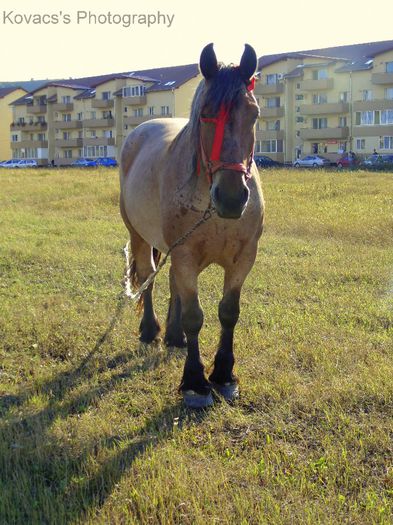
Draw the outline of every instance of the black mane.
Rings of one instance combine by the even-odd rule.
[[[219,110],[222,104],[225,106],[235,106],[238,99],[241,94],[244,94],[246,87],[244,79],[242,78],[238,67],[220,65],[219,70],[215,76],[207,85],[207,89],[204,102],[204,106],[209,108],[215,115]]]

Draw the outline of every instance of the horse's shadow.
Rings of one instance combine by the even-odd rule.
[[[119,381],[129,380],[137,375],[158,367],[161,363],[181,355],[178,349],[163,350],[159,345],[140,345],[135,353],[123,350],[103,361],[101,356],[101,365],[97,372],[106,376],[95,388],[83,388],[83,393],[78,392],[78,386],[87,386],[94,372],[89,369],[89,364],[109,339],[125,305],[119,301],[115,312],[107,328],[84,359],[72,369],[61,373],[39,386],[39,393],[50,395],[48,403],[42,410],[26,416],[22,408],[36,393],[36,388],[25,388],[15,396],[0,396],[0,437],[2,453],[0,459],[0,485],[6,489],[7,500],[0,504],[0,523],[48,523],[65,524],[79,522],[93,507],[97,510],[103,504],[125,472],[129,470],[136,458],[144,454],[145,450],[162,444],[172,437],[175,420],[177,429],[189,424],[196,424],[203,420],[207,412],[196,413],[185,409],[178,399],[146,421],[145,425],[131,435],[106,437],[99,442],[99,449],[112,449],[108,460],[101,462],[94,475],[86,476],[87,460],[98,453],[97,444],[88,445],[77,458],[65,449],[53,444],[50,431],[55,421],[77,415],[97,404],[102,397],[111,392]],[[15,481],[15,472],[22,466],[30,484],[23,490]],[[43,505],[35,495],[41,490],[44,483],[44,492],[51,501],[49,505]],[[59,467],[59,462],[67,463],[67,476],[64,480],[64,469]],[[77,484],[71,481],[78,478],[83,480]],[[114,370],[109,378],[107,370]],[[122,441],[129,444],[120,447]],[[73,388],[77,393],[72,396]],[[48,449],[48,458],[44,455]]]

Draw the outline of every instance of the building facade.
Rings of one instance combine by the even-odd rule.
[[[317,152],[335,161],[344,151],[352,151],[360,155],[370,155],[374,149],[381,153],[393,153],[393,40],[265,56],[259,58],[259,73],[255,92],[260,108],[260,117],[257,123],[255,153],[267,155],[281,162],[289,163],[301,156]],[[34,158],[41,164],[69,165],[78,158],[107,156],[117,158],[125,138],[134,127],[151,118],[188,117],[193,96],[201,77],[197,64],[147,70],[49,83],[13,102],[13,120],[11,126],[11,148],[13,158]]]
[[[10,143],[10,128],[13,118],[12,109],[10,105],[16,98],[25,95],[26,91],[24,89],[12,87],[13,88],[0,88],[0,160],[6,160],[10,159],[12,155],[12,151]]]

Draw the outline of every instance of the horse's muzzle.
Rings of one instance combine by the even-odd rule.
[[[247,205],[249,197],[249,189],[245,184],[240,191],[235,194],[225,191],[226,188],[221,188],[220,185],[213,185],[211,192],[212,203],[219,217],[227,219],[239,219],[242,215]]]

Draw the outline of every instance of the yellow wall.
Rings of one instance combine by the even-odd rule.
[[[10,126],[13,121],[13,113],[12,108],[9,104],[26,94],[26,91],[21,89],[17,89],[11,93],[0,99],[0,160],[7,160],[12,158],[12,153],[10,145]],[[14,132],[15,135],[19,132]]]

